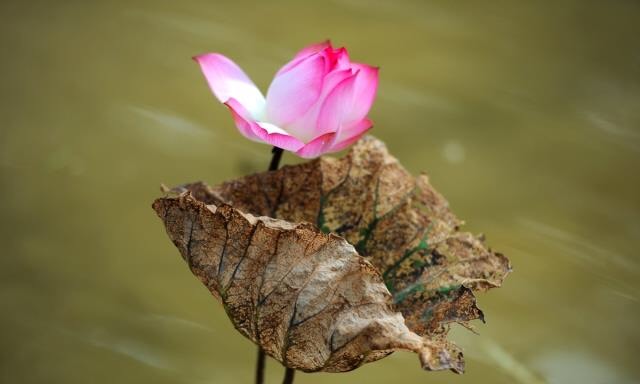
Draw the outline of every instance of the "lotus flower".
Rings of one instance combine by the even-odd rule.
[[[266,98],[238,65],[223,55],[216,53],[202,54],[194,58],[199,64],[214,95],[229,108],[240,133],[249,139],[269,144],[295,153],[302,158],[313,158],[326,153],[339,151],[351,145],[372,127],[372,122],[366,116],[374,100],[378,81],[378,68],[363,64],[351,62],[345,48],[334,49],[330,41],[307,46],[277,72],[267,92]]]

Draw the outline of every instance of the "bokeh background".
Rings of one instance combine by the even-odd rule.
[[[346,374],[298,374],[296,383],[631,383],[640,381],[640,260],[640,2],[628,0],[594,1],[396,1],[374,0],[286,1],[139,0],[75,1],[3,0],[0,5],[0,213],[0,382],[13,383],[252,383],[255,347],[234,330],[221,308],[185,265],[150,206],[162,182],[171,185],[198,180],[214,183],[267,168],[270,147],[245,140],[236,131],[227,110],[212,97],[191,55],[217,50],[235,59],[264,91],[276,70],[302,46],[328,38],[349,48],[353,60],[381,66],[379,95],[370,115],[377,125],[373,130],[412,173],[425,170],[471,231],[485,233],[491,246],[509,255],[516,270],[501,288],[478,297],[488,322],[477,326],[479,336],[458,327],[452,337],[466,349],[467,374],[421,372],[416,356],[404,352]],[[280,383],[282,367],[270,361],[267,380]],[[287,154],[284,163],[299,161]]]

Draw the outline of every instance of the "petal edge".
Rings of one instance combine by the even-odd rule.
[[[212,92],[221,103],[225,103],[232,98],[244,106],[244,108],[249,111],[254,118],[259,118],[264,110],[265,104],[265,99],[260,91],[246,74],[235,62],[223,55],[216,53],[207,53],[192,57],[198,63],[205,77]]]

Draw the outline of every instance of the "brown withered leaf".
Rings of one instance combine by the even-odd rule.
[[[355,145],[346,157],[339,159],[325,157],[299,165],[284,167],[277,171],[255,174],[211,188],[201,182],[178,187],[174,192],[187,193],[193,201],[220,206],[227,204],[242,212],[279,219],[292,223],[312,222],[325,233],[332,233],[345,239],[374,266],[391,294],[391,308],[401,312],[409,329],[422,337],[429,353],[422,352],[423,367],[430,369],[451,369],[460,373],[464,366],[461,350],[445,339],[451,322],[470,327],[468,321],[484,317],[477,305],[473,292],[499,286],[511,268],[507,258],[488,249],[482,238],[458,230],[462,223],[450,212],[447,201],[432,187],[424,174],[414,178],[388,153],[383,143],[368,136]],[[345,364],[351,370],[361,363],[383,357],[387,352],[377,350],[357,363]],[[313,371],[292,364],[267,348],[270,354],[288,366]],[[209,283],[209,287],[216,295],[217,289]],[[170,224],[164,219],[171,236]],[[313,354],[312,347],[304,353]]]
[[[420,355],[423,366],[433,368],[443,351],[429,340],[424,339],[407,328],[401,315],[391,309],[391,297],[376,269],[355,251],[354,247],[341,237],[323,233],[314,225],[307,223],[295,224],[280,220],[243,213],[228,205],[207,205],[185,192],[177,196],[158,199],[153,206],[165,224],[169,235],[194,273],[223,304],[236,329],[261,347],[270,355],[288,367],[308,371],[340,372],[355,369],[361,364],[379,359],[398,349],[411,350]]]

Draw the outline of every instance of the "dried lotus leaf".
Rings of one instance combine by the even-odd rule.
[[[392,298],[377,271],[366,259],[358,255],[353,246],[338,236],[324,233],[309,223],[299,224],[243,213],[228,205],[207,205],[186,192],[181,194],[156,200],[153,207],[165,224],[168,234],[193,272],[222,304],[236,329],[286,366],[305,371],[339,372],[352,370],[364,363],[374,361],[400,349],[418,352],[425,369],[440,369],[440,362],[448,352],[406,328],[402,315],[392,310]]]
[[[423,356],[423,366],[428,369],[451,369],[458,372],[463,370],[464,364],[460,350],[445,339],[451,322],[469,327],[470,320],[484,319],[482,311],[477,307],[474,292],[500,286],[511,268],[508,258],[485,247],[483,237],[460,231],[461,223],[450,210],[447,202],[431,185],[426,175],[412,176],[390,155],[382,142],[372,137],[366,137],[353,146],[348,155],[340,159],[324,157],[306,163],[284,167],[276,171],[258,173],[210,187],[203,183],[193,183],[174,189],[173,193],[190,193],[194,199],[206,204],[222,205],[229,204],[239,211],[258,216],[266,216],[294,223],[312,223],[323,232],[338,235],[354,246],[356,251],[374,266],[391,294],[390,308],[401,312],[408,328],[423,338],[430,351],[429,358]],[[389,352],[377,351],[362,359],[368,361],[382,357]],[[283,333],[281,329],[270,337],[277,339]],[[331,365],[338,366],[334,352]],[[286,356],[275,351],[271,356]],[[341,362],[353,369],[353,364]],[[273,321],[283,320],[274,316]]]
[[[483,316],[466,290],[480,291],[499,286],[511,269],[509,260],[501,254],[491,251],[484,243],[483,237],[460,231],[461,221],[450,211],[448,203],[431,185],[426,175],[412,176],[390,155],[382,142],[370,136],[359,141],[343,159],[324,157],[302,164],[284,167],[276,171],[255,174],[210,187],[200,182],[184,186],[201,200],[216,204],[227,203],[244,212],[268,216],[293,222],[312,222],[323,230],[341,236],[354,245],[359,254],[367,258],[383,276],[398,308],[404,315],[410,328],[421,335],[441,333],[443,324],[452,321],[464,323]],[[463,301],[466,308],[449,319],[440,317],[440,322],[431,318],[431,313],[437,313],[461,296],[470,298]]]

